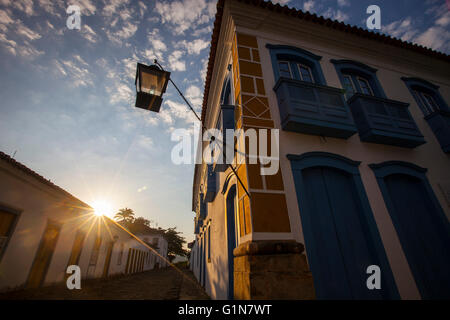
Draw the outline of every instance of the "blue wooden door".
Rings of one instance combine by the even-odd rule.
[[[202,237],[202,250],[201,254],[202,256],[202,263],[201,267],[202,271],[201,284],[204,288],[205,287],[206,271],[206,240],[205,242],[206,236],[206,232],[205,232]]]
[[[228,290],[227,297],[229,300],[234,299],[234,256],[233,252],[236,246],[235,220],[235,207],[236,187],[232,186],[228,192],[226,200],[226,207],[227,229],[227,245],[228,253],[227,251],[228,267]]]
[[[392,219],[421,296],[425,299],[450,299],[450,237],[448,225],[448,221],[443,221],[432,202],[431,196],[427,191],[422,180],[414,177],[402,174],[393,174],[384,179],[391,204],[389,210]]]
[[[322,299],[378,299],[389,298],[389,286],[382,282],[382,290],[368,290],[366,283],[369,276],[366,272],[368,265],[381,265],[375,250],[375,240],[370,237],[367,222],[362,212],[363,210],[352,175],[347,172],[329,167],[312,167],[301,170],[293,170],[297,189],[302,185],[303,192],[297,193],[305,238],[306,249],[314,281],[317,298]]]

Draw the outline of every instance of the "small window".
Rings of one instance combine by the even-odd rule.
[[[19,214],[11,212],[4,210],[3,211],[0,207],[0,258],[5,249],[8,241],[11,237],[12,235],[15,223],[17,221],[18,215]]]
[[[221,98],[220,100],[221,104],[229,105],[233,104],[232,94],[231,83],[231,77],[230,72],[226,77],[224,81],[223,88],[222,86]]]
[[[366,79],[359,77],[357,79],[360,87],[361,89],[361,93],[368,95],[372,95],[373,97],[373,92],[368,81]]]
[[[376,74],[377,70],[360,62],[348,60],[337,60],[331,59],[330,61],[334,64],[341,83],[346,92],[346,98],[349,99],[355,94],[360,94],[382,98],[386,98],[383,88],[379,82]]]
[[[346,91],[347,98],[349,98],[354,95],[355,91],[356,93],[355,87],[353,83],[352,78],[350,75],[343,75],[343,82],[344,88]]]
[[[314,83],[313,78],[311,70],[309,67],[302,64],[297,64],[299,70],[300,78],[302,81]]]
[[[292,78],[292,76],[290,68],[289,62],[285,61],[279,61],[279,65],[280,77]]]
[[[414,90],[414,92],[417,96],[421,104],[424,111],[424,114],[427,115],[435,112],[439,110],[439,106],[436,102],[435,98],[431,95],[425,92],[418,90]]]

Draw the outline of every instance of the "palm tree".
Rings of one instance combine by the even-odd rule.
[[[132,209],[126,208],[122,208],[124,209],[121,209],[115,214],[114,219],[118,220],[120,222],[125,222],[130,223],[134,221],[134,213]]]

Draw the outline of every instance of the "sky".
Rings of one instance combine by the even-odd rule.
[[[216,10],[216,1],[200,0],[152,1],[114,0],[82,0],[76,1],[48,0],[0,0],[0,151],[5,152],[88,204],[101,200],[110,203],[114,211],[126,207],[133,209],[137,215],[151,220],[154,227],[177,227],[189,241],[193,240],[193,214],[191,208],[193,165],[174,165],[171,160],[171,150],[178,143],[171,140],[171,133],[178,128],[192,128],[194,118],[176,92],[173,86],[169,83],[160,114],[134,108],[135,90],[134,82],[137,62],[151,64],[155,58],[168,70],[172,71],[171,77],[200,114],[213,23]],[[281,0],[276,2],[365,28],[367,19],[366,8],[373,3],[381,8],[381,32],[450,54],[450,3],[440,0],[361,1],[357,0]],[[65,25],[69,15],[66,10],[70,4],[77,4],[81,9],[81,30],[71,30]]]

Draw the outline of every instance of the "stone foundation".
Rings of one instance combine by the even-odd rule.
[[[266,240],[262,241],[249,241],[242,244],[234,250],[234,299],[258,300],[271,299],[315,299],[314,289],[312,276],[307,264],[303,245],[294,241],[279,241]]]

